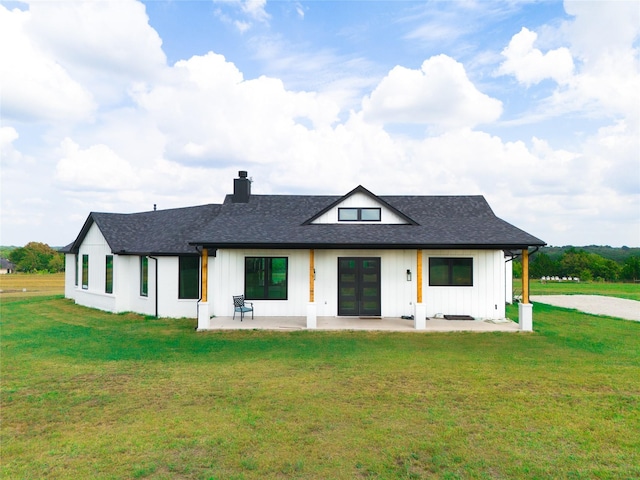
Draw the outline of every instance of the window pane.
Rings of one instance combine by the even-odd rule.
[[[429,286],[473,286],[473,258],[429,258]]]
[[[339,208],[339,221],[357,221],[358,219],[358,209],[356,208]]]
[[[76,288],[78,286],[79,274],[79,258],[77,253],[74,257],[75,257],[75,284]]]
[[[362,208],[361,211],[361,220],[364,221],[380,221],[381,219],[381,209],[377,208]]]
[[[443,258],[429,258],[429,285],[434,286],[445,286],[449,284],[449,267],[447,259]]]
[[[83,255],[82,258],[82,288],[84,289],[88,289],[89,267],[89,256],[87,255]]]
[[[250,300],[268,299],[267,300],[287,299],[287,282],[288,262],[288,258],[272,257],[245,257],[245,297]]]
[[[179,257],[179,299],[199,299],[199,257]]]
[[[140,296],[148,296],[148,257],[140,257]]]
[[[113,255],[107,255],[105,265],[105,293],[113,293]]]
[[[472,281],[472,259],[463,258],[465,259],[452,259],[452,284],[458,286],[471,286],[473,282]]]

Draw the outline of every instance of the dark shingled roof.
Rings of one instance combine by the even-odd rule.
[[[185,254],[197,254],[195,246],[189,244],[194,229],[200,225],[209,223],[220,211],[222,205],[211,204],[200,206],[126,214],[102,213],[92,212],[87,219],[80,233],[75,241],[61,250],[67,253],[77,253],[80,246],[90,227],[94,223],[98,226],[113,253],[122,254],[166,255]]]
[[[192,243],[214,248],[234,247],[365,248],[519,248],[530,246],[543,246],[545,242],[496,217],[483,196],[381,196],[377,197],[416,223],[403,225],[379,224],[305,224],[309,220],[341,198],[334,196],[268,195],[252,195],[248,203],[232,203],[232,196],[227,196],[218,216],[200,230],[194,233]]]
[[[345,196],[277,195],[252,195],[247,203],[234,203],[229,194],[222,205],[211,204],[193,207],[128,214],[91,213],[76,240],[62,250],[76,254],[91,225],[95,222],[105,237],[113,253],[159,255],[196,254],[197,245],[213,248],[478,248],[520,249],[530,246],[543,246],[545,242],[496,217],[483,196],[375,196],[360,186]],[[356,191],[361,191],[380,200],[382,206],[397,213],[408,222],[402,225],[368,223],[312,224],[311,221]]]

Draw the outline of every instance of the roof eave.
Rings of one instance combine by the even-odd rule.
[[[254,248],[283,249],[380,249],[387,250],[410,249],[451,249],[460,250],[465,249],[496,250],[523,249],[531,247],[540,247],[546,245],[546,243],[515,243],[485,244],[463,243],[458,244],[444,243],[389,243],[383,244],[377,243],[327,243],[307,242],[273,243],[266,242],[262,243],[256,242],[189,242],[192,245],[210,249],[240,249],[245,248],[249,249]]]

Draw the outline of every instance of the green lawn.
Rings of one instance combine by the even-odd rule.
[[[640,301],[640,283],[622,283],[600,282],[546,282],[544,283],[539,280],[530,280],[530,291],[531,295],[573,295],[577,294],[588,295],[603,295],[630,299]],[[513,286],[514,292],[519,295],[522,290],[520,279],[514,279]]]
[[[153,319],[131,314],[113,315],[79,307],[59,297],[27,297],[2,300],[2,375],[1,478],[63,478],[236,479],[291,478],[310,479],[513,478],[632,479],[640,476],[640,323],[587,315],[541,305],[534,307],[534,333],[461,333],[273,332],[251,331],[195,333],[195,320]],[[510,307],[509,316],[516,319],[518,307]]]

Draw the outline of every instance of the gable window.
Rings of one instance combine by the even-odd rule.
[[[429,260],[429,286],[473,286],[473,258],[463,258],[459,257],[447,258],[431,257]]]
[[[144,256],[140,258],[140,295],[146,297],[148,296],[148,257]]]
[[[288,271],[288,259],[285,257],[245,257],[245,298],[249,300],[287,300]]]
[[[105,293],[112,294],[113,292],[113,255],[107,255],[105,263]]]
[[[381,221],[381,208],[338,208],[338,221],[356,221],[377,222]]]
[[[88,289],[89,275],[89,256],[85,254],[85,255],[82,256],[82,289]]]
[[[179,286],[178,299],[199,299],[199,257],[189,256],[179,256]]]

